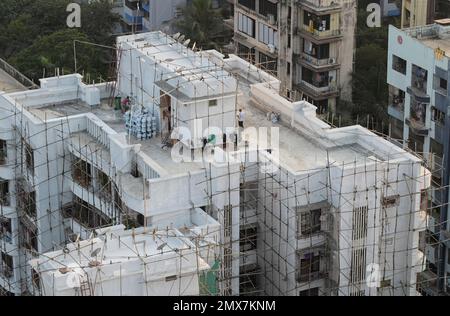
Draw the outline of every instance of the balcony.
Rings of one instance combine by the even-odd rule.
[[[334,0],[298,0],[294,2],[296,3],[295,4],[301,7],[306,8],[310,11],[316,14],[328,14],[340,12],[342,9],[342,5],[338,2]]]
[[[412,69],[412,73],[411,86],[407,88],[407,92],[418,102],[425,103],[430,103],[430,97],[427,93],[427,70],[415,65],[413,65]]]
[[[426,94],[423,89],[413,86],[409,86],[411,87],[407,87],[407,91],[416,101],[424,103],[430,103],[430,96]]]
[[[301,81],[299,84],[295,85],[297,89],[301,91],[314,98],[316,98],[337,97],[339,94],[339,92],[336,86],[337,85],[332,85],[321,87],[314,85],[304,81]]]
[[[405,94],[405,92],[392,86],[389,86],[389,99],[388,114],[402,121],[403,121],[404,117]]]
[[[415,100],[412,100],[410,108],[410,117],[406,119],[406,124],[412,129],[414,133],[420,136],[427,136],[430,129],[426,126],[426,122],[427,104],[425,103],[419,102]]]
[[[122,18],[126,24],[131,25],[141,25],[142,23],[142,19],[145,12],[146,11],[142,11],[138,10],[137,6],[131,6],[127,4],[124,8]],[[129,2],[128,0],[127,3]],[[138,2],[133,2],[136,3]]]
[[[322,30],[311,27],[307,25],[302,25],[299,29],[295,29],[293,33],[297,33],[299,32],[305,36],[305,38],[309,39],[316,42],[331,41],[335,41],[340,40],[343,36],[343,35],[340,29],[330,30]]]
[[[336,69],[340,66],[336,58],[326,58],[320,59],[303,52],[302,54],[298,55],[299,62],[308,66],[311,66],[317,69],[323,70],[328,69]]]

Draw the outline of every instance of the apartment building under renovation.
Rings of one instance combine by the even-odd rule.
[[[319,113],[325,112],[329,109],[335,111],[337,99],[351,100],[351,74],[353,70],[353,59],[355,47],[356,7],[357,3],[353,0],[326,1],[312,0],[305,1],[301,0],[284,1],[270,0],[236,0],[234,4],[234,26],[235,34],[234,39],[237,55],[246,59],[277,76],[281,81],[281,94],[293,100],[306,100],[318,107]]]
[[[78,74],[42,79],[40,90],[0,94],[3,157],[0,173],[2,180],[1,218],[2,222],[0,287],[5,294],[65,295],[417,295],[417,274],[422,272],[426,259],[421,247],[427,220],[429,173],[419,158],[360,126],[333,128],[316,117],[316,107],[305,101],[290,102],[280,94],[280,80],[233,54],[226,58],[216,51],[196,51],[162,32],[151,32],[117,38],[117,81],[111,83],[85,84]],[[241,108],[245,113],[244,130],[236,127],[236,115]]]
[[[450,292],[450,256],[448,240],[450,236],[448,222],[449,215],[448,204],[449,199],[447,187],[450,179],[449,143],[450,125],[448,110],[450,99],[450,19],[436,20],[435,24],[410,28],[401,30],[391,26],[389,32],[388,81],[390,94],[388,112],[391,125],[391,136],[399,141],[401,146],[408,147],[424,157],[429,163],[432,174],[432,187],[430,215],[431,222],[427,231],[427,237],[430,241],[428,248],[427,264],[428,270],[424,277],[429,285],[423,291],[432,296],[445,291]]]

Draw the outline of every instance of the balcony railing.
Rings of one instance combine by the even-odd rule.
[[[342,33],[340,29],[328,30],[319,30],[315,28],[311,28],[307,25],[302,25],[300,29],[303,33],[309,34],[313,35],[316,39],[327,39],[337,37],[341,37]]]
[[[326,13],[330,11],[333,11],[342,9],[342,5],[338,2],[334,0],[295,0],[295,4],[306,7],[311,9],[316,13]]]
[[[327,86],[323,87],[318,87],[305,81],[301,81],[297,86],[297,88],[303,92],[312,96],[313,97],[320,97],[325,96],[336,95],[338,94],[338,90],[335,84],[331,84]]]
[[[307,63],[317,67],[324,67],[331,66],[335,66],[338,64],[336,58],[327,58],[319,59],[307,54],[308,53],[302,53],[300,56],[301,60],[306,61]]]

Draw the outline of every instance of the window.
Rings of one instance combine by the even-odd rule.
[[[26,166],[29,171],[33,172],[34,170],[34,153],[32,148],[31,145],[25,142],[24,144],[25,158]]]
[[[312,234],[320,231],[321,229],[321,219],[320,221],[322,210],[320,209],[312,209],[314,210],[301,211],[300,216],[300,234],[303,236],[311,235]]]
[[[87,162],[81,159],[75,157],[74,159],[74,163],[72,165],[72,179],[81,186],[87,188],[91,185],[92,181],[92,174],[91,165]]]
[[[238,0],[238,3],[243,6],[247,7],[248,9],[255,10],[255,6],[256,0]]]
[[[223,219],[224,225],[224,236],[227,237],[231,237],[232,229],[232,206],[230,205],[226,205],[224,209],[224,221]]]
[[[0,217],[0,238],[2,238],[6,239],[7,242],[11,242],[12,234],[11,219],[9,218],[4,217]]]
[[[304,25],[308,26],[309,27],[309,31],[312,32],[315,30],[321,31],[325,31],[330,30],[330,17],[329,13],[328,15],[319,16],[307,11],[304,11],[304,16],[303,14],[304,22],[303,20]]]
[[[427,93],[427,80],[428,74],[427,70],[424,69],[418,66],[413,64],[412,69],[412,76],[411,83],[412,87],[424,93]]]
[[[410,133],[412,132],[409,133],[408,146],[410,149],[418,154],[423,155],[424,137],[424,136],[417,135],[416,133]]]
[[[272,15],[274,18],[276,22],[277,20],[277,3],[274,3],[268,0],[259,0],[259,13],[267,17],[267,16]]]
[[[291,70],[291,65],[288,61],[287,63],[287,76],[290,76]]]
[[[303,39],[303,52],[308,55],[317,59],[328,59],[330,56],[329,52],[330,50],[330,44],[328,43],[319,45],[312,42],[306,39]]]
[[[319,296],[319,288],[314,288],[305,290],[299,292],[299,296]]]
[[[36,218],[36,193],[35,191],[29,192],[25,190],[20,190],[19,193],[19,197],[17,201],[18,207],[29,216],[32,218]]]
[[[215,99],[213,100],[209,100],[208,103],[209,107],[213,107],[217,106],[217,100]]]
[[[257,203],[258,201],[258,182],[256,181],[246,181],[245,183],[241,183],[240,188],[240,204],[242,212],[241,211],[241,216],[244,220],[247,215],[247,212],[244,211],[249,210],[256,210],[258,205]]]
[[[448,82],[446,79],[439,77],[435,75],[435,78],[434,83],[436,91],[437,91],[442,94],[447,95],[447,90]]]
[[[97,190],[100,196],[105,197],[110,197],[111,195],[111,182],[109,176],[100,170],[96,168],[97,178],[97,186],[98,186]]]
[[[112,224],[112,220],[109,218],[99,210],[93,206],[77,197],[75,197],[71,213],[72,218],[84,226],[92,229],[107,226]]]
[[[318,88],[320,88],[327,87],[332,79],[332,78],[333,77],[329,76],[329,72],[315,72],[306,67],[302,67],[302,80]]]
[[[389,105],[393,107],[399,111],[402,112],[404,111],[405,93],[404,91],[395,87],[391,85],[389,85]]]
[[[13,257],[3,252],[2,252],[1,256],[1,260],[0,271],[5,277],[9,278],[13,276]]]
[[[407,64],[406,60],[403,59],[395,55],[393,55],[392,68],[394,70],[405,75],[406,73]]]
[[[401,120],[399,120],[392,116],[389,116],[389,123],[391,126],[391,132],[390,137],[399,141],[403,140],[403,136],[404,122]]]
[[[447,272],[447,292],[450,292],[450,272]]]
[[[445,113],[439,110],[433,106],[431,107],[432,113],[432,117],[431,117],[434,122],[441,125],[445,125]]]
[[[255,20],[243,14],[239,13],[238,14],[238,29],[239,31],[248,35],[254,38],[255,38],[255,29],[256,27]]]
[[[4,206],[9,206],[10,204],[9,184],[9,181],[1,179],[0,180],[0,204]]]
[[[273,45],[276,49],[278,46],[278,44],[277,31],[267,25],[263,23],[259,23],[259,29],[258,38],[259,42],[265,43],[267,45]]]
[[[450,248],[448,248],[447,251],[447,264],[450,265]]]
[[[422,252],[423,253],[425,253],[426,236],[426,231],[420,231],[419,233],[419,237],[418,250]]]
[[[446,91],[447,89],[448,83],[446,79],[440,78],[439,79],[439,86],[437,86],[441,89]]]
[[[7,155],[7,142],[4,140],[0,140],[0,164],[4,164],[6,163]]]
[[[410,108],[410,118],[412,122],[419,126],[425,126],[426,118],[426,113],[427,103],[418,102],[415,98],[412,98]]]
[[[367,205],[362,207],[358,207],[354,208],[353,212],[352,225],[352,240],[358,240],[363,239],[367,237],[368,221],[368,209]]]
[[[257,248],[257,227],[253,225],[251,226],[250,226],[240,230],[240,252],[243,252],[253,250]]]
[[[430,170],[432,173],[432,185],[440,187],[442,185],[443,165],[443,160],[444,146],[440,143],[435,140],[436,139],[430,138],[430,160],[429,162]]]
[[[298,273],[297,281],[302,282],[311,281],[316,279],[319,278],[320,264],[320,256],[313,253],[306,253],[300,260],[300,265]]]
[[[36,229],[28,226],[27,226],[26,222],[22,220],[21,219],[20,224],[22,239],[22,246],[26,249],[36,252],[38,251],[38,242],[37,233]]]

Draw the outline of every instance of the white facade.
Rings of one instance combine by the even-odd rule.
[[[206,274],[210,270],[216,259],[219,229],[218,222],[207,228],[217,231],[216,237],[212,233],[202,247],[198,246],[195,234],[183,235],[178,229],[169,229],[158,231],[147,228],[125,231],[123,225],[115,226],[104,229],[98,232],[99,237],[94,238],[67,245],[64,249],[49,253],[31,262],[32,267],[41,278],[33,283],[44,296],[161,296],[182,295],[197,296],[201,294],[201,287],[206,286],[198,279],[202,274]]]
[[[115,255],[118,247],[104,248],[104,243],[118,243],[109,233],[98,229],[132,222],[152,231],[169,230],[195,245],[196,236],[208,236],[207,242],[217,241],[219,246],[213,261],[201,247],[196,257],[205,261],[205,272],[220,260],[218,290],[220,295],[257,294],[288,295],[312,295],[415,295],[416,273],[423,270],[422,257],[418,250],[419,232],[425,229],[425,219],[422,215],[421,192],[429,186],[429,172],[421,166],[421,160],[359,126],[333,129],[316,117],[316,107],[304,101],[291,103],[279,95],[280,81],[233,54],[227,58],[215,51],[195,52],[159,32],[120,37],[118,41],[122,50],[116,91],[123,98],[131,96],[131,109],[145,109],[160,122],[156,135],[144,140],[127,133],[122,113],[111,108],[106,100],[111,84],[85,86],[78,74],[44,79],[39,90],[0,95],[0,109],[13,118],[4,126],[9,144],[8,161],[14,161],[14,172],[7,168],[13,188],[19,187],[28,200],[36,200],[35,209],[11,200],[12,230],[32,226],[37,236],[37,244],[27,243],[14,258],[14,281],[5,282],[1,287],[9,289],[20,280],[30,289],[34,289],[29,259],[40,274],[46,295],[53,295],[50,280],[56,276],[63,284],[54,294],[74,294],[73,290],[64,286],[65,278],[54,264],[45,272],[46,256],[64,257],[64,247],[76,253],[78,245],[67,241],[73,238],[81,240],[82,245],[93,243]],[[173,148],[192,154],[202,152],[201,139],[216,135],[206,148],[212,155],[213,161],[176,161],[172,159]],[[235,132],[236,109],[243,109],[246,115],[244,131],[240,130],[237,147],[231,137]],[[192,119],[200,119],[205,128],[215,126],[226,134],[226,145],[218,131],[196,132]],[[378,267],[384,277],[368,283],[367,274],[372,266]],[[163,136],[166,131],[180,141],[169,150]],[[115,270],[109,270],[108,255],[98,264],[113,280]],[[168,271],[157,275],[166,277],[184,272],[173,267],[168,259]],[[90,263],[66,259],[65,265],[75,269]],[[173,132],[183,127],[193,135],[189,140]],[[148,253],[155,253],[150,237],[140,228],[141,238],[149,240]],[[120,265],[134,267],[136,260],[122,260]],[[194,285],[186,294],[205,294]],[[129,230],[120,233],[131,243]],[[146,295],[146,289],[140,288],[133,293]],[[137,274],[143,278],[144,269],[140,267]],[[202,270],[190,274],[194,279]],[[156,284],[164,293],[164,284]],[[169,250],[167,256],[177,256]]]

